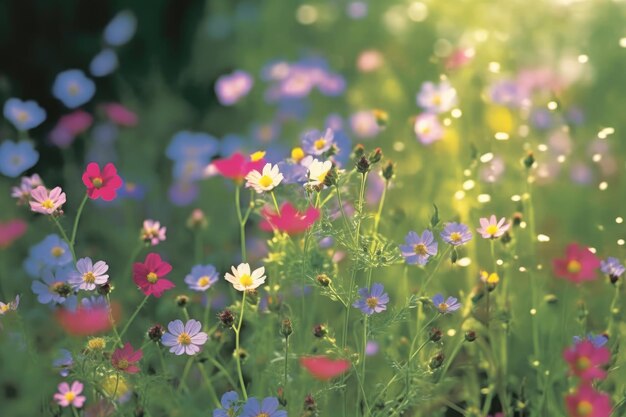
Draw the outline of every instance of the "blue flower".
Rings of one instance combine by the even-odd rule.
[[[118,191],[118,198],[124,198],[136,200],[141,200],[145,197],[146,191],[146,187],[143,185],[128,179],[124,179],[122,187]]]
[[[15,98],[10,98],[5,102],[4,109],[4,117],[8,120],[20,131],[26,131],[34,128],[40,125],[46,118],[46,111],[34,101],[25,101]]]
[[[608,342],[608,338],[606,336],[602,335],[595,335],[595,337],[592,333],[588,333],[585,337],[575,336],[573,338],[573,343],[576,344],[586,340],[590,341],[594,347],[598,348],[603,346]]]
[[[441,314],[446,314],[450,313],[459,309],[462,305],[457,299],[453,297],[448,297],[444,302],[444,296],[441,294],[437,294],[431,299],[434,305]]]
[[[410,231],[405,238],[405,245],[399,245],[403,256],[408,264],[414,264],[425,265],[428,261],[430,257],[436,255],[438,250],[438,244],[434,239],[434,237],[431,231],[427,229],[419,236],[415,231]]]
[[[448,243],[454,246],[458,246],[466,243],[472,238],[472,234],[469,229],[467,225],[462,224],[454,222],[446,224],[443,230],[440,235],[443,240]]]
[[[266,397],[261,403],[256,397],[252,397],[244,404],[242,413],[240,417],[287,417],[287,412],[283,410],[278,410],[279,404],[278,399],[274,397]]]
[[[55,97],[61,101],[67,107],[71,109],[78,107],[88,102],[95,95],[95,83],[90,79],[86,77],[82,70],[72,69],[58,74],[54,82],[52,92]]]
[[[219,275],[216,269],[213,265],[197,265],[192,268],[190,275],[189,273],[185,278],[185,284],[186,282],[191,290],[198,291],[205,291],[218,281]]]
[[[136,31],[137,23],[135,15],[130,10],[124,10],[115,15],[113,19],[107,25],[104,30],[103,36],[106,43],[112,46],[122,46],[132,39]]]
[[[193,182],[185,181],[177,181],[169,188],[168,195],[170,200],[174,205],[179,206],[186,206],[190,204],[195,201],[198,196],[199,192],[199,188],[197,184]]]
[[[169,159],[176,161],[194,159],[209,162],[211,158],[217,154],[219,147],[219,142],[211,135],[204,133],[199,133],[187,131],[180,131],[174,135],[166,150],[166,154]]]
[[[49,269],[45,269],[42,273],[42,277],[43,283],[37,280],[33,281],[31,288],[33,292],[37,297],[38,302],[42,304],[62,304],[71,296],[72,292],[71,286],[67,283],[69,275],[72,270],[71,266],[67,266],[65,267],[56,269],[56,271]]]
[[[323,135],[319,130],[312,130],[305,133],[302,138],[302,146],[304,151],[308,154],[318,156],[323,154],[329,150],[333,146],[334,142],[334,135],[332,129],[327,129]]]
[[[53,362],[53,367],[60,369],[60,375],[63,377],[67,377],[69,374],[74,362],[72,355],[70,351],[66,349],[59,349],[59,355]]]
[[[91,74],[96,77],[102,77],[110,74],[114,72],[117,68],[119,64],[118,59],[116,52],[113,49],[108,48],[104,49],[95,56],[90,63],[89,69]]]
[[[617,258],[609,257],[605,260],[601,260],[601,271],[613,279],[617,279],[625,272],[625,268],[620,262]]]
[[[308,171],[307,167],[300,164],[295,164],[283,161],[282,161],[277,164],[281,173],[283,174],[283,182],[286,184],[303,184],[308,181],[307,175]]]
[[[0,146],[0,173],[9,177],[16,178],[24,172],[34,166],[37,162],[39,158],[39,154],[34,148],[33,143],[26,141],[14,142],[6,139]]]
[[[361,310],[365,314],[370,315],[374,313],[379,313],[386,310],[386,305],[389,301],[388,293],[384,293],[384,288],[382,284],[378,283],[373,283],[371,291],[366,288],[361,288],[358,292],[361,298],[355,302],[352,306]]]
[[[223,394],[221,398],[221,409],[215,409],[213,412],[213,417],[231,417],[236,415],[239,408],[237,405],[239,398],[237,392],[233,391],[230,391]]]
[[[48,268],[55,269],[72,263],[72,255],[66,242],[62,240],[57,234],[50,234],[39,243],[30,248],[28,257],[24,262],[24,267],[26,271],[31,277],[36,278],[40,277],[43,270]]]

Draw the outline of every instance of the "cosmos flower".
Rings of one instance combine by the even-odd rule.
[[[313,186],[322,186],[328,174],[332,168],[332,161],[325,161],[323,162],[316,159],[313,159],[311,163],[308,166],[308,185]]]
[[[252,88],[254,81],[252,77],[246,71],[237,70],[230,74],[220,76],[216,81],[215,90],[217,97],[220,103],[225,106],[229,106],[233,105],[248,94]]]
[[[491,215],[490,219],[484,218],[480,218],[480,223],[481,227],[476,229],[481,235],[484,239],[490,238],[492,239],[500,237],[510,228],[511,224],[506,222],[506,218],[501,218],[498,222],[495,215]]]
[[[8,220],[6,223],[0,222],[0,249],[4,249],[10,246],[14,241],[18,239],[26,233],[27,227],[27,223],[22,220],[18,219]]]
[[[60,187],[56,187],[49,192],[44,186],[37,186],[31,193],[31,200],[29,203],[32,211],[49,215],[54,213],[61,208],[61,207],[66,201],[66,196]]]
[[[358,292],[361,298],[351,305],[361,310],[365,315],[371,315],[374,313],[379,313],[386,310],[387,306],[386,305],[389,301],[389,297],[387,293],[384,293],[384,288],[382,284],[378,283],[374,283],[372,286],[371,291],[366,288],[359,289]]]
[[[223,394],[220,401],[222,408],[213,410],[213,417],[231,417],[237,415],[239,408],[238,404],[239,398],[237,391],[230,391]]]
[[[14,311],[18,308],[20,300],[20,296],[18,295],[17,294],[14,300],[7,303],[0,302],[0,315],[3,315],[9,311]]]
[[[380,52],[376,50],[371,49],[362,51],[358,56],[356,66],[360,72],[367,73],[375,71],[381,67],[384,63],[384,57]]]
[[[5,118],[13,124],[18,131],[26,131],[34,128],[40,125],[46,118],[46,111],[34,101],[25,101],[15,98],[10,98],[5,102],[3,110]]]
[[[180,320],[171,321],[168,325],[168,331],[163,336],[161,341],[163,345],[170,347],[170,352],[180,356],[184,353],[188,355],[194,355],[200,351],[200,346],[204,345],[208,339],[208,335],[201,331],[202,326],[200,322],[190,318],[185,324]]]
[[[453,312],[457,310],[462,306],[455,297],[448,297],[444,302],[444,296],[441,294],[437,294],[431,299],[434,305],[441,314],[447,314]]]
[[[87,195],[92,199],[96,199],[101,198],[105,201],[111,201],[116,198],[117,194],[116,190],[122,186],[122,181],[117,172],[115,166],[111,163],[106,164],[102,171],[97,163],[92,162],[88,164],[86,169],[82,176],[82,180],[87,189]]]
[[[553,268],[554,272],[557,277],[567,279],[575,283],[579,283],[585,281],[593,281],[596,277],[595,270],[601,266],[601,261],[586,247],[574,243],[567,245],[565,259],[553,259]]]
[[[303,232],[313,225],[320,216],[320,211],[312,206],[307,208],[306,212],[298,212],[294,206],[290,202],[285,202],[280,207],[280,213],[276,213],[272,208],[266,206],[261,211],[261,215],[266,219],[261,222],[260,229],[271,232],[274,228],[280,231],[291,235]]]
[[[218,281],[219,275],[216,269],[213,265],[195,265],[192,269],[190,274],[185,277],[185,281],[188,285],[191,290],[203,292],[210,288],[214,284]]]
[[[410,231],[405,238],[405,244],[400,246],[402,254],[408,264],[413,264],[426,265],[430,257],[435,256],[438,251],[438,244],[435,240],[432,232],[427,229],[419,236],[415,231]]]
[[[257,193],[261,193],[272,190],[281,183],[284,178],[277,165],[273,165],[268,163],[263,168],[262,172],[255,170],[250,171],[245,178],[247,180],[246,187],[254,189]]]
[[[110,316],[109,305],[104,297],[98,297],[84,298],[75,310],[62,308],[55,311],[55,317],[61,326],[68,334],[78,336],[84,336],[108,332],[112,327]],[[114,320],[118,323],[120,316],[120,307],[118,303],[112,301],[111,306],[111,314]]]
[[[352,130],[356,136],[362,139],[370,139],[374,137],[379,133],[381,129],[377,122],[376,118],[374,114],[371,110],[363,110],[365,111],[360,111],[351,115],[349,120],[350,126]]]
[[[613,279],[617,279],[625,272],[625,268],[620,262],[617,258],[612,257],[608,257],[606,260],[602,260],[600,266],[602,272]]]
[[[225,279],[232,284],[235,289],[239,291],[245,291],[255,289],[264,283],[266,279],[264,267],[257,268],[252,273],[248,263],[240,263],[237,267],[231,266],[232,276],[229,272],[225,274]]]
[[[4,140],[0,146],[0,173],[11,178],[15,178],[22,174],[25,171],[33,167],[39,159],[39,153],[35,150],[32,142],[26,141],[14,142],[10,140]]]
[[[605,335],[599,334],[601,335],[593,335],[592,333],[588,333],[587,335],[583,337],[579,336],[574,336],[573,339],[573,343],[576,344],[580,343],[585,340],[590,341],[593,345],[596,348],[604,346],[608,341],[608,339]]]
[[[109,267],[104,261],[99,261],[94,264],[89,257],[85,257],[78,260],[76,264],[76,270],[71,273],[68,282],[78,289],[89,291],[96,289],[96,286],[102,285],[108,282],[109,275],[105,273],[108,271]]]
[[[305,133],[302,139],[302,150],[308,154],[312,155],[319,156],[330,150],[334,143],[334,132],[330,129],[326,129],[324,134],[317,130],[312,130]]]
[[[121,104],[119,103],[106,103],[102,105],[102,107],[108,119],[112,122],[119,126],[128,127],[135,127],[138,123],[138,118],[137,114],[133,112]]]
[[[597,347],[589,340],[584,340],[566,349],[563,354],[564,359],[568,364],[570,368],[570,373],[578,377],[583,381],[587,382],[596,379],[604,379],[606,376],[606,371],[601,367],[610,361],[611,355],[610,351],[604,346]]]
[[[161,227],[161,222],[148,219],[143,221],[143,226],[141,232],[141,239],[145,242],[149,243],[153,246],[157,245],[161,242],[166,240],[166,230],[167,230],[165,226]]]
[[[30,177],[26,176],[22,177],[21,180],[20,185],[12,187],[11,193],[11,197],[18,199],[18,204],[24,204],[30,200],[30,195],[33,189],[41,185],[44,185],[43,182],[38,174],[34,174]]]
[[[447,81],[443,81],[437,85],[431,82],[427,82],[423,83],[419,92],[417,95],[417,104],[426,111],[437,114],[444,113],[452,109],[457,103],[457,92]]]
[[[77,408],[81,408],[86,400],[85,396],[80,395],[83,390],[83,384],[78,381],[74,381],[71,386],[66,382],[61,382],[58,386],[58,393],[54,394],[54,400],[62,407],[66,407],[71,406]]]
[[[58,74],[54,82],[52,92],[54,96],[62,102],[67,108],[74,109],[88,102],[92,98],[95,93],[95,83],[84,74],[82,70],[75,69],[71,69]]]
[[[443,240],[448,243],[454,246],[458,246],[466,243],[471,240],[472,236],[468,226],[458,223],[454,222],[446,223],[446,224],[443,230],[440,235]]]
[[[113,49],[109,48],[105,48],[92,58],[89,67],[89,72],[95,77],[103,77],[108,75],[114,72],[118,68],[119,64],[117,53]]]
[[[612,407],[609,395],[596,391],[589,385],[584,384],[580,386],[576,392],[567,396],[566,397],[566,406],[568,411],[569,417],[610,417],[612,414]]]
[[[137,19],[131,10],[124,10],[117,13],[104,29],[103,38],[108,45],[119,47],[129,42],[135,34],[137,25]]]
[[[24,267],[26,271],[31,277],[36,278],[40,276],[42,270],[49,268],[58,268],[72,263],[72,255],[66,242],[56,234],[50,234],[40,242],[29,249],[29,256],[24,262]]]
[[[251,170],[260,170],[265,164],[264,155],[254,154],[250,157],[245,157],[242,153],[236,152],[228,158],[217,159],[213,161],[213,165],[217,170],[219,174],[227,178],[233,179],[236,183],[241,183]]]
[[[315,378],[324,381],[329,380],[346,372],[351,366],[350,361],[346,359],[331,359],[325,356],[309,356],[300,358],[300,364]]]
[[[247,400],[247,402],[243,405],[240,417],[287,417],[287,411],[282,410],[278,410],[279,406],[279,402],[277,398],[271,397],[264,398],[261,403],[256,397],[252,397]]]
[[[61,117],[49,135],[50,141],[55,145],[61,148],[66,148],[70,146],[77,136],[87,131],[91,126],[93,122],[93,116],[85,111],[79,109]]]
[[[42,304],[47,304],[51,303],[58,304],[63,304],[72,295],[72,289],[68,282],[69,275],[72,270],[70,267],[63,267],[53,271],[49,269],[44,270],[42,274],[43,283],[38,280],[33,281],[31,288],[33,292],[37,297],[38,302]]]
[[[111,363],[114,368],[120,371],[132,374],[139,372],[139,367],[135,364],[142,358],[143,354],[140,348],[136,352],[128,341],[122,348],[117,348],[114,352],[111,357]]]
[[[428,145],[443,138],[444,133],[444,129],[436,115],[429,113],[422,113],[416,117],[414,125],[414,131],[419,141],[424,145]]]
[[[146,257],[144,263],[135,263],[133,266],[133,280],[136,284],[146,296],[153,295],[159,299],[163,292],[175,287],[172,282],[164,278],[172,269],[171,265],[161,259],[160,255],[153,253],[149,253]]]

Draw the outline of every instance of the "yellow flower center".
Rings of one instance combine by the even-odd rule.
[[[54,206],[54,204],[52,200],[50,199],[45,199],[41,204],[43,208],[48,209],[48,210],[53,208]]]
[[[574,274],[580,272],[582,268],[582,266],[580,262],[576,260],[570,260],[567,265],[567,271]]]
[[[121,370],[124,370],[128,368],[129,367],[129,363],[128,360],[124,359],[122,359],[117,362],[117,368]]]
[[[497,225],[489,225],[485,230],[488,235],[494,236],[498,231],[499,230]]]
[[[92,271],[85,273],[82,278],[84,283],[93,284],[95,281],[95,276]]]
[[[30,118],[28,112],[24,111],[18,111],[16,116],[17,120],[23,123],[28,121]]]
[[[579,416],[590,416],[593,411],[593,405],[589,401],[583,400],[578,403],[576,411]]]
[[[147,274],[146,278],[149,283],[153,284],[157,282],[158,278],[157,274],[153,272],[151,272]]]
[[[438,305],[438,309],[442,312],[446,312],[447,311],[449,307],[447,303],[443,302]]]
[[[297,162],[301,161],[304,157],[305,155],[303,149],[300,147],[296,147],[292,149],[291,154],[291,158],[296,162]]]
[[[454,232],[450,234],[450,240],[454,242],[459,242],[463,239],[462,238],[461,234],[457,232]]]
[[[321,183],[323,183],[324,182],[326,177],[328,173],[328,171],[324,172],[317,177],[317,180]]]
[[[414,245],[414,252],[419,255],[421,255],[423,256],[427,254],[427,248],[425,244],[421,243]]]
[[[591,362],[589,358],[584,356],[579,358],[578,358],[576,362],[576,368],[581,371],[587,370],[591,365]]]
[[[103,179],[100,177],[96,177],[92,179],[92,184],[97,188],[98,188],[102,187],[103,183]]]
[[[206,286],[210,284],[210,278],[207,276],[203,276],[198,279],[197,284],[198,286],[202,286],[202,287]]]
[[[265,151],[258,151],[250,155],[250,158],[252,162],[255,162],[260,160],[263,159],[266,153]]]
[[[76,398],[76,394],[74,392],[70,391],[68,391],[68,392],[64,394],[66,400],[70,403]]]
[[[56,246],[52,248],[51,251],[52,256],[57,257],[57,258],[61,256],[65,253],[65,251],[62,247],[58,246]]]
[[[270,417],[270,415],[268,413],[262,412],[256,415],[258,416],[255,417]]]
[[[259,184],[263,187],[268,187],[272,185],[273,184],[273,180],[270,176],[266,175],[263,175],[259,180]]]
[[[378,301],[377,297],[372,297],[374,296],[366,298],[366,302],[367,306],[371,308],[375,308],[378,304]]]
[[[432,104],[435,106],[440,106],[442,102],[442,99],[440,95],[439,94],[435,94],[432,99]]]
[[[251,276],[248,274],[244,274],[239,278],[241,286],[247,287],[251,286],[253,284],[253,280]]]
[[[177,339],[178,343],[182,345],[190,345],[191,343],[191,337],[185,332],[184,332],[180,334]]]
[[[9,304],[4,304],[0,306],[0,312],[4,313],[8,311],[10,307]]]
[[[324,138],[320,138],[314,142],[314,146],[316,150],[320,150],[323,149],[326,144],[326,140]]]
[[[106,344],[105,340],[102,338],[93,338],[88,341],[87,346],[89,350],[102,350],[105,348]]]
[[[70,94],[70,95],[74,96],[78,94],[80,90],[80,88],[77,83],[73,82],[68,86],[68,90]]]

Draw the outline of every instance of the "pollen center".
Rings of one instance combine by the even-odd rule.
[[[485,230],[488,235],[494,236],[498,231],[498,226],[496,225],[489,225]]]
[[[197,285],[202,287],[206,286],[210,284],[210,278],[207,276],[203,276],[199,278],[197,282]]]
[[[2,304],[4,305],[0,306],[0,312],[3,313],[7,312],[8,311],[10,307],[9,304]]]
[[[153,284],[157,282],[158,278],[157,274],[153,272],[151,272],[147,274],[146,278],[148,282]]]
[[[378,304],[378,301],[377,297],[372,297],[374,296],[366,298],[366,302],[367,306],[371,308],[375,308]]]
[[[438,309],[442,312],[446,312],[447,311],[449,307],[447,303],[443,302],[445,303],[441,303],[438,305]]]
[[[251,286],[253,284],[253,280],[251,276],[247,274],[243,274],[239,279],[242,286],[247,287]]]
[[[73,82],[72,81],[68,87],[69,94],[73,96],[77,95],[79,93],[80,89],[80,88],[77,83]]]
[[[296,162],[298,162],[304,158],[304,152],[301,147],[296,147],[292,149],[291,154],[291,158]]]
[[[103,179],[100,177],[96,177],[92,179],[92,184],[97,188],[101,188],[103,185]]]
[[[127,369],[129,367],[129,363],[127,359],[120,359],[117,363],[117,368],[123,370]]]
[[[191,343],[191,337],[185,332],[184,332],[180,334],[177,339],[178,343],[182,345],[190,345]]]
[[[457,232],[454,232],[450,234],[450,240],[454,242],[459,242],[463,239],[462,238],[461,234]]]
[[[52,200],[50,199],[45,199],[41,204],[43,208],[48,209],[52,209],[54,206],[54,204]]]
[[[262,412],[258,414],[254,417],[270,417],[270,415],[269,414],[265,412]]]
[[[427,255],[427,249],[425,244],[421,243],[414,245],[414,252],[419,255],[423,255],[421,256]]]
[[[52,256],[57,257],[57,258],[61,256],[65,253],[65,251],[62,247],[58,246],[54,246],[51,250],[51,252]]]
[[[326,177],[328,173],[329,172],[325,172],[321,174],[320,174],[317,179],[320,183],[323,183],[324,182]]]
[[[270,176],[266,175],[263,175],[259,180],[259,184],[263,187],[268,187],[272,185],[273,184],[273,180]]]
[[[70,403],[75,399],[76,395],[74,392],[70,391],[69,390],[66,394],[65,392],[65,399]]]
[[[587,370],[591,365],[591,363],[590,358],[582,356],[584,357],[579,357],[576,362],[576,368],[581,371]]]
[[[316,150],[320,150],[324,148],[326,144],[326,140],[324,138],[320,138],[314,142],[314,146]]]
[[[593,405],[588,401],[583,400],[578,403],[577,410],[576,410],[578,415],[581,416],[590,416],[593,411]]]
[[[567,268],[568,272],[576,274],[575,273],[581,272],[582,266],[580,262],[576,260],[570,260],[567,265]]]
[[[95,276],[92,271],[85,273],[82,278],[84,283],[93,284],[95,281]]]
[[[29,114],[25,111],[18,111],[17,114],[16,118],[21,122],[26,122],[30,119]]]
[[[250,158],[252,162],[255,162],[260,160],[263,159],[266,153],[263,151],[258,151],[250,155]]]

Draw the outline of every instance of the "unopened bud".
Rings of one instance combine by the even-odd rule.
[[[317,407],[316,402],[312,395],[308,393],[305,397],[303,407],[304,411],[313,411],[311,412],[317,411]]]
[[[313,327],[313,335],[318,338],[322,338],[326,336],[328,334],[328,330],[326,326],[323,324],[318,324]]]
[[[205,229],[208,225],[208,221],[204,213],[201,209],[194,209],[190,215],[187,220],[187,227],[191,229]]]
[[[368,159],[364,156],[361,156],[359,160],[357,161],[356,166],[357,171],[362,174],[369,172],[370,168],[370,163]]]
[[[218,314],[218,317],[223,326],[228,328],[233,326],[234,322],[234,316],[230,310],[224,310]]]
[[[534,165],[535,161],[534,154],[531,152],[529,152],[525,159],[523,161],[524,165],[526,168],[530,168]]]
[[[471,330],[470,330],[465,333],[465,339],[467,342],[471,342],[475,341],[477,336],[475,331]]]
[[[97,290],[98,294],[105,296],[109,294],[111,292],[112,288],[112,287],[109,282],[104,283],[104,284],[97,286]]]
[[[323,184],[327,186],[327,187],[331,187],[337,184],[338,180],[338,174],[336,166],[333,165],[324,178]]]
[[[383,110],[377,109],[375,109],[372,111],[375,118],[376,122],[379,127],[384,128],[387,126],[389,120],[389,116],[387,112]]]
[[[357,160],[361,158],[365,153],[365,149],[363,145],[362,144],[358,144],[354,147],[353,152],[353,159]]]
[[[442,366],[444,360],[444,356],[443,352],[439,352],[434,356],[430,359],[429,367],[434,370]]]
[[[149,339],[155,342],[160,342],[163,335],[164,335],[165,331],[164,327],[160,324],[156,324],[154,325],[148,329],[148,335]]]
[[[176,304],[180,307],[186,307],[189,301],[189,297],[185,295],[180,295],[176,297]]]
[[[381,173],[383,178],[388,181],[394,178],[395,174],[395,164],[391,161],[387,161],[383,167]]]
[[[317,284],[318,283],[320,286],[325,287],[329,287],[332,282],[330,278],[325,274],[321,274],[316,277]]]
[[[282,321],[280,332],[286,338],[288,338],[293,332],[293,328],[291,320],[287,318]]]
[[[429,339],[434,342],[437,342],[441,340],[442,336],[443,335],[441,330],[435,327],[434,327],[430,329]]]
[[[377,147],[376,149],[369,154],[368,159],[370,163],[370,164],[374,164],[378,162],[382,159],[382,155],[383,155],[381,148]]]

